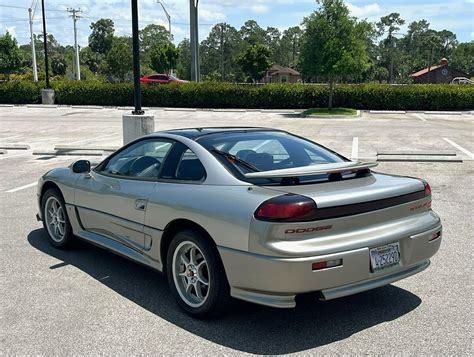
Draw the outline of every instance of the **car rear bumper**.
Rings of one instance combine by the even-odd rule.
[[[308,257],[286,258],[273,257],[250,253],[222,247],[218,247],[231,288],[231,295],[236,298],[273,307],[287,308],[295,306],[295,296],[301,293],[320,291],[322,300],[328,300],[368,290],[391,283],[415,274],[427,268],[429,264],[429,258],[437,252],[440,246],[442,235],[433,240],[433,234],[442,230],[441,224],[418,234],[413,235],[398,240],[400,247],[400,265],[373,273],[370,268],[369,246],[357,249],[330,254]],[[312,270],[312,264],[317,262],[342,259],[342,265],[320,270]]]

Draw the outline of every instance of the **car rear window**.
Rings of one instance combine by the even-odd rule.
[[[257,171],[268,171],[323,164],[343,162],[348,160],[340,155],[311,141],[284,132],[274,131],[249,131],[245,132],[226,132],[211,134],[201,137],[197,141],[209,151],[217,156],[224,165],[240,179],[255,183],[273,183],[276,179],[248,179],[243,177],[245,173]],[[297,181],[327,180],[328,175],[303,176]],[[232,161],[232,157],[239,159]],[[250,165],[245,165],[241,160]],[[276,180],[279,184],[282,180]]]

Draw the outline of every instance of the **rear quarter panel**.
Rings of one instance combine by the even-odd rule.
[[[145,220],[145,225],[162,230],[171,222],[177,219],[187,219],[203,227],[214,240],[217,245],[245,251],[249,251],[249,235],[250,225],[254,212],[261,202],[278,194],[271,190],[246,185],[238,186],[226,186],[199,184],[158,183],[155,189],[150,195]]]

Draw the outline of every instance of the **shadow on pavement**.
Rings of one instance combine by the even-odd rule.
[[[64,261],[48,268],[57,269],[67,265],[72,265],[83,271],[124,297],[162,318],[196,335],[218,344],[240,351],[259,354],[284,354],[303,351],[344,339],[358,332],[378,324],[395,319],[417,308],[421,302],[420,298],[410,292],[394,286],[388,286],[348,297],[321,303],[314,294],[300,296],[296,309],[274,309],[235,300],[229,308],[227,314],[219,318],[211,320],[199,320],[189,317],[179,309],[170,293],[165,276],[101,249],[85,243],[70,251],[58,250],[49,244],[47,235],[43,229],[37,229],[28,234],[28,241],[35,248],[44,253]]]

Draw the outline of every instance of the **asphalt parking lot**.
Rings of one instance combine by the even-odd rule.
[[[121,115],[127,110],[72,107],[43,108],[22,106],[18,107],[0,107],[0,175],[0,253],[0,354],[10,355],[163,354],[196,355],[249,353],[264,354],[308,353],[315,354],[426,355],[472,355],[473,327],[472,297],[473,293],[472,263],[474,163],[474,115],[470,113],[457,114],[429,113],[363,113],[361,117],[350,119],[318,119],[300,118],[294,111],[205,111],[153,109],[156,130],[181,127],[243,125],[281,128],[314,140],[349,157],[380,161],[377,171],[422,177],[429,181],[433,190],[433,209],[443,218],[444,236],[442,245],[427,271],[389,286],[336,300],[321,303],[314,295],[301,296],[294,310],[280,310],[234,301],[224,317],[207,321],[195,320],[182,313],[172,298],[165,277],[122,258],[84,243],[73,251],[61,251],[50,246],[40,223],[36,221],[36,181],[41,174],[52,168],[67,165],[82,155],[56,155],[55,147],[67,146],[94,150],[120,146],[122,139]],[[95,156],[87,156],[91,161],[100,160],[102,152]]]

